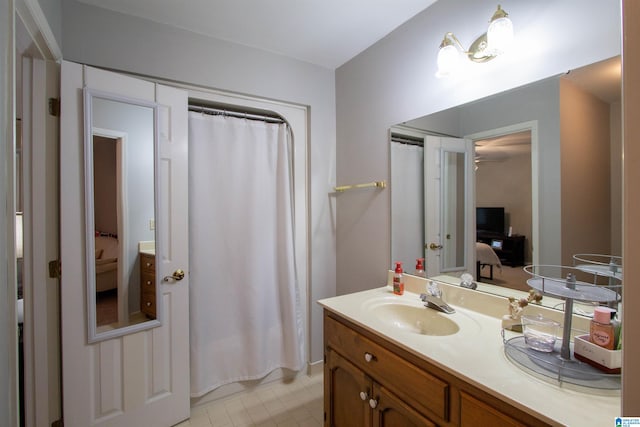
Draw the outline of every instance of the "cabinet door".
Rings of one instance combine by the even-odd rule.
[[[374,382],[373,391],[373,399],[370,406],[374,407],[373,418],[373,427],[436,427],[436,424],[433,423],[386,389]]]
[[[325,366],[324,387],[325,427],[368,427],[371,423],[371,412],[369,401],[371,394],[372,382],[363,372],[333,351],[329,349],[326,354],[327,360]]]

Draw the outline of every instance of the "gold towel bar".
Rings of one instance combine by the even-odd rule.
[[[343,192],[347,190],[355,189],[360,188],[364,188],[375,187],[383,189],[386,188],[386,182],[384,181],[376,181],[374,182],[352,185],[338,186],[333,188],[337,192]]]

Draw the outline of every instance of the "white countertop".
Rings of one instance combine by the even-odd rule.
[[[564,384],[560,386],[554,379],[541,379],[526,371],[507,358],[501,334],[501,314],[507,314],[507,304],[504,298],[443,284],[439,284],[447,302],[457,310],[452,315],[442,314],[460,325],[460,332],[446,336],[427,336],[401,330],[375,315],[370,307],[390,300],[418,307],[424,306],[418,295],[424,287],[425,279],[407,277],[405,281],[405,292],[403,296],[395,296],[389,286],[321,300],[317,302],[326,309],[341,315],[364,328],[380,335],[408,351],[430,362],[499,398],[551,424],[574,426],[600,426],[613,425],[615,417],[621,416],[620,390],[599,390]],[[546,310],[540,307],[531,307],[531,311]]]
[[[149,255],[155,255],[155,241],[141,241],[138,243],[138,247],[139,253],[143,253]]]

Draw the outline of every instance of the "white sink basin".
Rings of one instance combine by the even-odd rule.
[[[416,306],[397,303],[384,303],[370,307],[371,313],[380,320],[402,331],[423,335],[438,336],[445,336],[457,333],[460,329],[457,323],[448,317],[449,315],[421,306]]]

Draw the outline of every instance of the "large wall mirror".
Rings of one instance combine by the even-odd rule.
[[[424,151],[420,142],[428,135],[432,135],[471,139],[474,143],[475,170],[474,174],[475,206],[464,206],[475,213],[477,208],[503,208],[504,214],[501,219],[484,224],[500,228],[492,231],[503,236],[514,236],[509,242],[522,242],[521,258],[512,261],[519,268],[528,264],[573,265],[575,254],[594,254],[621,255],[622,181],[620,56],[592,65],[424,117],[410,119],[391,128],[391,191],[392,245],[391,261],[402,261],[409,267],[404,270],[410,274],[416,258],[429,257],[429,251],[425,249],[423,162]],[[473,231],[464,244],[476,245],[480,233],[474,220]],[[393,203],[393,193],[402,194],[407,203]]]
[[[158,326],[162,323],[156,280],[158,273],[155,266],[157,208],[156,179],[158,147],[158,104],[142,100],[126,98],[88,88],[84,88],[85,139],[85,199],[88,342],[95,342]]]

